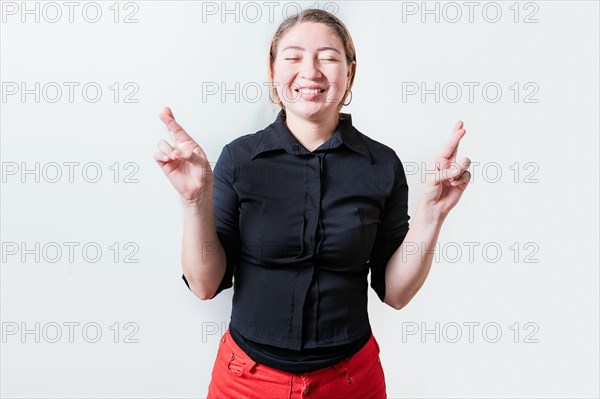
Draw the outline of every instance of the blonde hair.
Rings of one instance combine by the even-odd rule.
[[[286,18],[279,26],[274,35],[271,42],[268,60],[268,76],[271,101],[277,104],[285,111],[285,107],[278,95],[277,91],[273,83],[273,78],[274,72],[273,67],[277,54],[278,45],[282,38],[290,29],[299,24],[305,22],[310,22],[321,23],[329,27],[332,33],[342,42],[346,57],[346,62],[349,68],[354,61],[355,69],[352,75],[349,86],[338,106],[338,112],[341,110],[348,94],[352,87],[356,73],[356,53],[353,41],[348,30],[341,20],[332,14],[326,11],[318,9],[307,9],[297,14]]]

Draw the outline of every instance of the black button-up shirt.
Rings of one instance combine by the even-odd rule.
[[[370,284],[382,302],[385,295],[385,271],[387,262],[403,241],[409,229],[408,188],[403,165],[393,149],[364,135],[353,126],[350,114],[340,114],[340,121],[332,136],[314,151],[309,151],[298,141],[285,124],[285,111],[281,110],[274,122],[261,131],[236,138],[224,147],[214,168],[214,211],[218,237],[227,255],[227,270],[215,294],[234,286],[230,324],[246,338],[255,342],[296,350],[341,345],[358,340],[371,330],[367,310],[367,274],[371,271]]]

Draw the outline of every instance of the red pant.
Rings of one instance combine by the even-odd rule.
[[[335,398],[354,399],[383,399],[387,398],[384,372],[379,358],[380,348],[374,336],[353,356],[334,365],[310,372],[302,373],[292,373],[272,368],[254,361],[232,340],[228,328],[221,338],[209,388],[207,399],[257,398],[264,399],[331,399]]]

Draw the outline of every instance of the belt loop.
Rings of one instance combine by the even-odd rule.
[[[355,380],[349,373],[348,364],[351,358],[347,358],[335,365],[334,366],[339,375],[343,375],[344,380],[347,384],[351,384],[355,382]]]
[[[225,332],[222,335],[221,342],[226,342],[227,338],[226,338],[230,333],[229,328],[226,328]]]
[[[351,376],[349,375],[349,371],[347,366],[348,360],[349,359],[346,359],[341,362],[335,365],[334,366],[339,375],[342,375],[345,383],[350,384],[354,383],[355,379]]]
[[[248,356],[246,356],[247,360],[242,368],[242,372],[245,373],[250,373],[254,370],[253,369],[257,363]]]

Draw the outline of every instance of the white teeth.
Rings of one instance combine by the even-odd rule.
[[[305,94],[315,94],[320,92],[323,90],[315,89],[300,89],[296,91],[298,91]]]

